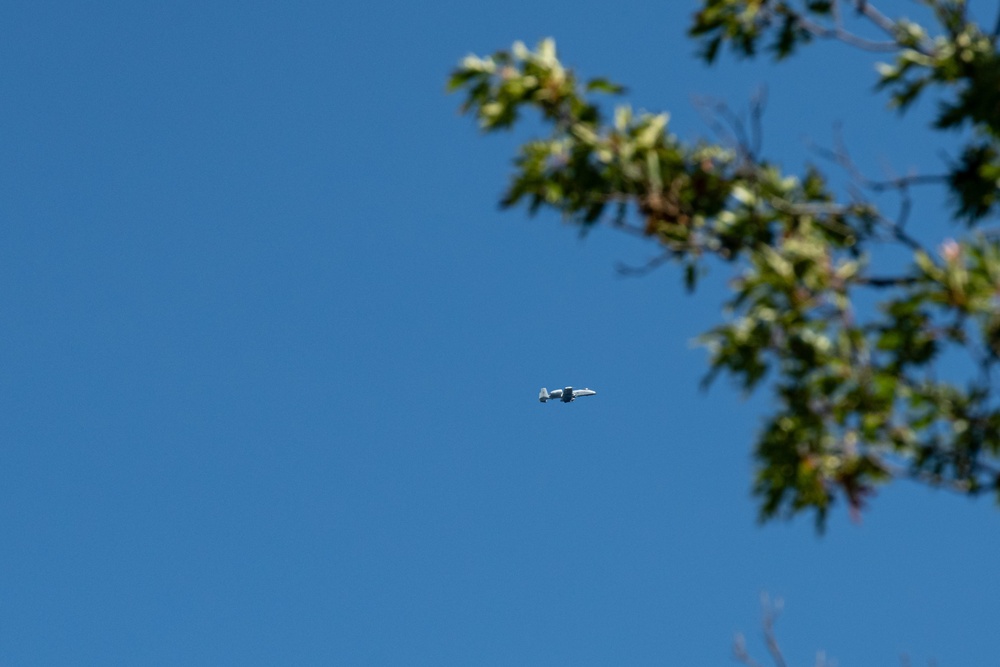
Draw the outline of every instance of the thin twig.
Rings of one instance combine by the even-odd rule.
[[[858,13],[863,15],[867,18],[874,24],[890,36],[895,38],[897,25],[896,22],[886,16],[866,0],[850,0],[854,5]]]
[[[834,130],[834,141],[835,147],[831,149],[810,143],[812,150],[843,168],[858,188],[878,193],[895,190],[900,196],[900,209],[894,221],[879,214],[878,219],[889,231],[891,238],[914,250],[926,251],[923,245],[904,230],[912,209],[912,197],[909,190],[910,186],[939,184],[947,180],[947,175],[929,174],[918,174],[903,176],[881,181],[872,180],[863,174],[852,159],[842,135],[840,125],[835,125]],[[857,198],[863,202],[868,201],[858,192]]]
[[[625,276],[643,276],[655,270],[662,265],[675,258],[673,254],[668,252],[650,259],[644,264],[640,266],[633,266],[622,263],[617,264],[616,269],[619,274]]]
[[[900,287],[912,285],[919,282],[917,278],[910,276],[900,276],[896,277],[861,277],[855,280],[856,284],[879,288],[890,287]]]
[[[774,625],[781,606],[780,599],[773,604],[765,592],[761,597],[763,636],[770,656],[776,667],[788,667],[779,646],[774,629]],[[749,667],[763,667],[760,663],[752,658],[747,651],[745,637],[738,633],[734,639],[733,650],[735,659]]]
[[[762,667],[762,665],[751,657],[747,651],[745,639],[742,634],[738,634],[734,639],[733,649],[734,657],[736,660],[750,667]]]
[[[774,623],[776,616],[776,612],[772,609],[765,611],[764,626],[764,633],[767,646],[776,667],[788,667],[779,647],[774,629]]]
[[[732,144],[743,159],[750,162],[755,161],[756,152],[753,143],[748,135],[745,123],[742,118],[730,109],[726,103],[707,97],[695,96],[692,101],[703,120],[722,142]],[[763,112],[752,110],[755,103],[752,99],[751,104],[751,114],[759,114]],[[759,117],[754,120],[759,123]],[[761,143],[758,136],[757,143]]]
[[[875,180],[864,175],[854,162],[846,146],[842,131],[842,127],[838,122],[833,128],[835,148],[830,149],[808,140],[808,147],[816,153],[842,167],[863,188],[877,192],[882,192],[914,185],[931,185],[945,183],[950,177],[946,174],[912,174],[885,180]]]
[[[914,174],[884,181],[874,181],[866,179],[865,187],[877,192],[882,192],[895,189],[899,189],[917,185],[935,185],[947,182],[949,177],[947,174]]]
[[[751,135],[750,156],[755,162],[762,149],[763,138],[762,121],[763,114],[765,110],[768,97],[768,90],[766,86],[761,86],[757,91],[751,100],[750,108],[751,120]]]
[[[835,39],[844,43],[867,51],[878,52],[891,52],[901,49],[897,41],[876,41],[863,38],[840,27],[827,27],[801,16],[796,21],[800,27],[817,37]]]
[[[878,41],[866,38],[849,31],[844,27],[838,0],[834,0],[831,4],[831,13],[833,17],[833,26],[827,26],[796,12],[794,16],[797,26],[815,36],[821,38],[834,39],[863,50],[880,52],[898,51],[901,47],[896,39],[895,22],[873,9],[869,10],[866,3],[853,2],[859,14],[864,14],[877,26],[889,34],[893,39],[889,41]],[[770,11],[769,16],[774,17],[774,13]]]

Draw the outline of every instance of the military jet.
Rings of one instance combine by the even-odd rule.
[[[574,400],[578,397],[595,395],[597,392],[588,388],[578,389],[569,386],[562,389],[555,389],[550,394],[544,386],[540,391],[539,398],[540,402],[544,403],[550,400],[559,400],[563,402],[568,403]]]

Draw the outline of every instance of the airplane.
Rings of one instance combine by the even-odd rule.
[[[588,388],[580,389],[574,389],[568,386],[563,389],[555,389],[550,394],[544,386],[540,391],[539,398],[540,402],[544,403],[549,400],[559,400],[563,402],[568,403],[574,400],[578,397],[595,395],[597,392]]]

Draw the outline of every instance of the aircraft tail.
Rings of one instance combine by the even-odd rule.
[[[540,402],[545,402],[549,400],[550,396],[546,388],[542,387],[540,392],[539,397]]]

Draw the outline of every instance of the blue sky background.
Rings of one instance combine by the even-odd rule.
[[[732,636],[742,630],[761,661],[759,597],[763,590],[786,601],[778,631],[791,665],[812,665],[818,649],[846,665],[894,665],[905,652],[916,665],[995,665],[1000,586],[995,570],[1000,515],[988,499],[972,502],[904,483],[883,490],[859,526],[838,510],[822,538],[807,519],[758,527],[750,494],[750,445],[768,403],[766,395],[745,401],[725,382],[699,393],[706,357],[690,341],[718,320],[726,274],[718,273],[692,298],[669,267],[641,279],[617,276],[616,263],[643,264],[656,248],[600,228],[584,239],[553,216],[496,211],[514,149],[525,133],[482,138],[443,87],[459,58],[553,35],[565,60],[585,76],[607,75],[626,84],[635,107],[671,110],[673,131],[690,139],[707,133],[691,95],[714,95],[740,108],[762,82],[770,86],[764,151],[793,172],[809,157],[804,136],[829,145],[838,120],[858,162],[874,176],[915,167],[933,173],[949,138],[928,133],[926,102],[900,123],[873,92],[873,59],[833,44],[818,45],[785,65],[725,61],[713,69],[699,64],[685,35],[693,1],[433,3],[31,1],[0,6],[0,411],[0,664],[648,665],[730,664]],[[566,384],[596,388],[600,395],[569,405],[539,405],[537,389]],[[934,196],[921,201],[914,221],[931,240],[950,233]],[[889,14],[919,14],[909,1],[883,4]]]

